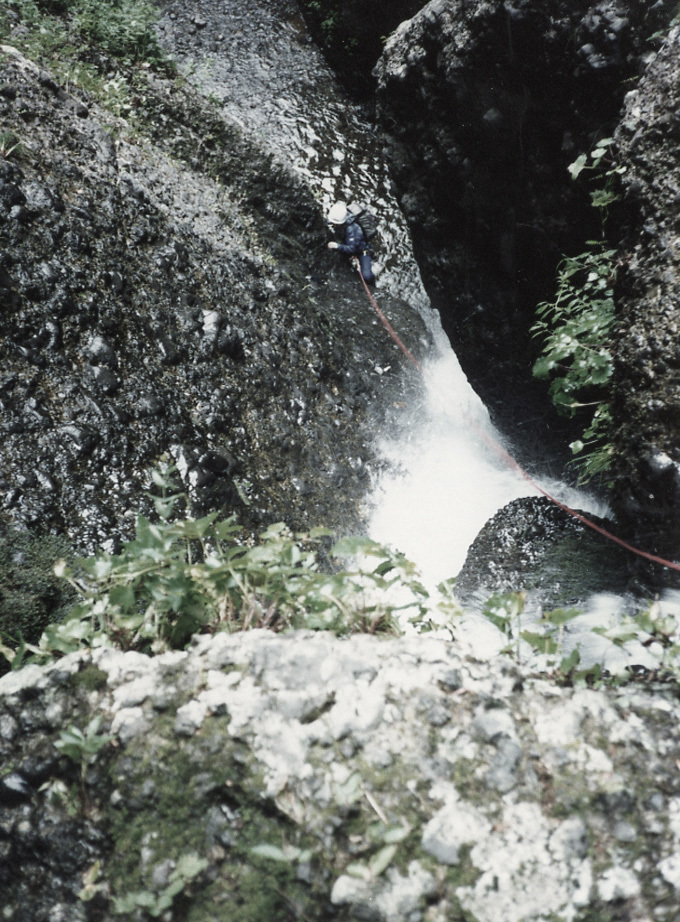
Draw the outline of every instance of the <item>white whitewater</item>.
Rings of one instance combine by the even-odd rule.
[[[422,404],[411,408],[407,432],[394,441],[384,437],[380,446],[381,454],[393,463],[391,472],[383,477],[375,490],[370,532],[373,539],[396,547],[418,566],[429,589],[459,573],[470,545],[482,527],[499,509],[516,498],[540,494],[493,446],[493,441],[502,449],[509,450],[491,423],[487,410],[468,382],[445,336],[442,332],[437,340],[438,350],[424,365],[425,386]],[[602,516],[606,511],[602,505],[583,492],[554,481],[540,481],[540,485],[562,502]]]
[[[502,461],[479,436],[479,428],[497,438],[485,407],[470,386],[447,342],[441,342],[439,352],[423,365],[425,388],[421,405],[411,407],[405,431],[398,440],[383,439],[378,450],[392,464],[392,471],[380,480],[373,497],[374,509],[370,523],[370,532],[374,540],[395,546],[418,566],[428,588],[456,575],[464,562],[467,550],[484,523],[509,501],[531,492],[526,481]]]

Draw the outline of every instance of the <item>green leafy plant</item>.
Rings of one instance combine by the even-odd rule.
[[[407,824],[399,825],[388,825],[384,818],[379,822],[375,823],[366,830],[364,847],[368,853],[365,860],[351,862],[346,869],[346,873],[351,876],[368,881],[378,878],[392,863],[399,849],[399,845],[407,839],[411,831],[411,827]]]
[[[101,749],[113,740],[113,736],[99,732],[102,720],[101,716],[97,714],[88,724],[84,731],[73,725],[63,729],[54,745],[56,749],[80,767],[80,782],[81,804],[84,810],[86,804],[86,776],[88,767],[95,761]]]
[[[289,864],[298,863],[304,863],[310,860],[312,853],[310,850],[300,848],[287,843],[280,846],[269,843],[260,843],[250,849],[251,853],[258,857]]]
[[[563,681],[572,682],[575,678],[580,659],[579,649],[574,649],[566,656],[563,647],[565,625],[583,613],[579,609],[571,608],[569,609],[557,609],[544,613],[535,626],[533,631],[521,630],[521,637],[532,649],[534,653],[543,657],[546,671],[550,672],[553,676]]]
[[[615,140],[609,136],[598,141],[596,147],[587,154],[583,153],[572,163],[567,168],[573,180],[577,179],[585,172],[590,173],[592,178],[597,184],[596,188],[590,192],[591,204],[600,211],[603,234],[605,228],[610,206],[614,204],[620,197],[618,189],[618,178],[626,172],[626,167],[615,162],[612,150]]]
[[[486,618],[507,636],[511,643],[504,652],[513,652],[519,662],[520,658],[520,642],[521,638],[520,621],[525,606],[526,596],[524,592],[513,592],[509,593],[496,593],[487,600],[483,607],[483,613]]]
[[[314,16],[315,20],[318,24],[326,43],[332,42],[340,20],[340,11],[334,0],[302,0],[303,8]]]
[[[172,75],[177,70],[161,49],[153,26],[160,15],[157,5],[150,0],[13,0],[12,7],[19,18],[20,29],[12,29],[9,22],[0,17],[0,38],[10,39],[13,45],[35,60],[46,64],[69,90],[76,86],[90,94],[116,115],[133,118],[135,111],[130,98],[136,89],[144,90],[145,80],[131,65],[149,66]],[[111,74],[119,62],[122,73]]]
[[[574,685],[579,684],[591,686],[598,684],[603,675],[601,666],[597,663],[585,668],[581,666],[581,659],[578,647],[574,647],[567,653],[564,648],[564,628],[571,621],[584,613],[577,608],[559,609],[543,613],[541,617],[532,621],[530,630],[525,627],[523,617],[526,599],[524,593],[511,592],[493,595],[483,607],[483,614],[508,637],[508,644],[502,652],[540,674],[547,674],[560,684]]]
[[[584,252],[574,257],[564,257],[557,268],[557,290],[553,300],[541,302],[536,309],[537,319],[532,328],[533,335],[543,340],[543,350],[532,371],[536,378],[552,378],[549,393],[559,412],[572,416],[592,407],[589,422],[585,424],[582,438],[571,443],[572,452],[576,457],[582,483],[605,474],[610,465],[613,451],[609,438],[611,411],[607,397],[609,381],[613,372],[613,361],[610,344],[615,318],[614,287],[616,276],[616,251],[604,243],[605,228],[610,206],[619,199],[618,180],[627,168],[616,163],[612,151],[614,139],[604,137],[590,153],[582,153],[567,169],[575,181],[586,171],[598,185],[590,194],[592,206],[601,212],[602,240],[588,240]]]
[[[22,635],[19,633],[19,639],[14,642],[14,646],[10,646],[0,640],[0,655],[4,656],[9,664],[12,671],[18,670],[23,666],[26,655],[31,653],[30,646],[27,645]],[[12,638],[6,636],[6,639],[12,643]]]
[[[658,600],[654,600],[646,608],[632,614],[623,615],[615,627],[593,628],[593,632],[605,637],[617,646],[622,647],[632,640],[638,640],[658,661],[657,674],[676,683],[680,680],[680,619],[677,615],[666,612]]]
[[[397,617],[414,611],[413,622],[426,621],[429,598],[414,565],[398,552],[365,538],[342,538],[327,552],[337,569],[319,564],[319,551],[328,541],[329,532],[322,528],[294,536],[282,522],[271,526],[261,534],[257,543],[246,537],[232,518],[219,522],[215,513],[199,519],[175,517],[176,510],[186,507],[187,497],[173,486],[174,469],[166,465],[152,471],[152,480],[160,495],[152,495],[158,521],[138,515],[135,539],[125,545],[120,553],[78,560],[71,566],[59,560],[54,572],[68,582],[80,598],[63,620],[47,626],[38,644],[0,650],[11,660],[39,662],[86,647],[109,645],[150,652],[183,647],[195,633],[263,627],[278,631],[293,628],[330,629],[337,633],[397,631]]]
[[[312,34],[324,51],[334,57],[345,56],[352,59],[360,49],[360,41],[353,33],[352,26],[353,18],[347,9],[347,5],[340,0],[301,0],[301,10],[306,19]]]
[[[612,449],[607,437],[611,419],[609,403],[606,398],[608,384],[613,372],[613,361],[609,343],[615,319],[614,286],[616,252],[595,241],[589,241],[589,250],[575,257],[565,257],[559,266],[557,291],[554,300],[540,303],[535,311],[538,318],[532,328],[533,335],[544,340],[543,352],[534,365],[533,372],[537,378],[552,378],[549,393],[558,411],[570,416],[592,407],[592,414],[581,439],[571,443],[572,452],[577,456],[586,450],[581,463],[581,480],[585,481],[607,470],[610,462]]]
[[[12,131],[0,131],[0,156],[7,160],[13,155],[18,157],[22,150],[22,142]]]
[[[102,863],[98,859],[88,871],[84,878],[84,884],[78,895],[81,902],[88,902],[92,900],[101,893],[106,893],[108,888],[106,882],[101,878],[102,874]]]
[[[97,46],[111,56],[133,62],[144,61],[160,61],[163,57],[153,26],[159,16],[158,9],[148,0],[58,0],[48,3],[31,0],[17,0],[13,5],[29,35],[21,38],[28,41],[35,47],[39,47],[42,41],[44,49],[51,51],[55,36],[66,40],[66,50],[71,52],[85,45]]]
[[[123,897],[116,898],[114,902],[114,913],[118,915],[126,915],[141,909],[145,911],[154,918],[158,918],[171,909],[175,898],[187,888],[208,866],[209,862],[193,853],[181,855],[169,876],[167,885],[159,890],[144,890],[128,894]]]
[[[75,26],[85,38],[99,45],[112,56],[132,61],[143,61],[160,60],[163,55],[152,27],[159,15],[157,8],[147,0],[68,0],[67,4],[74,17]]]
[[[82,793],[79,793],[74,796],[74,792],[65,782],[58,778],[51,778],[40,786],[39,792],[44,795],[45,802],[54,808],[65,811],[69,816],[74,817],[78,815],[83,809]]]

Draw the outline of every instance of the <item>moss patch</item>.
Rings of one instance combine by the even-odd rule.
[[[91,663],[69,678],[69,683],[75,689],[82,689],[87,692],[98,691],[102,690],[107,686],[108,674]]]
[[[115,898],[147,892],[156,895],[163,890],[164,870],[189,854],[208,859],[211,869],[175,896],[175,904],[188,922],[207,922],[219,914],[219,919],[246,922],[295,919],[294,906],[316,919],[312,911],[319,895],[307,881],[312,870],[299,874],[299,864],[311,857],[310,843],[273,803],[258,794],[261,780],[247,748],[227,735],[227,718],[212,718],[198,735],[181,741],[153,733],[131,744],[111,769],[119,807],[111,806],[108,816],[112,851],[106,874]],[[281,851],[279,859],[255,854],[252,849],[265,844]],[[283,859],[283,851],[294,849],[289,859]]]
[[[19,640],[20,635],[28,642],[36,643],[46,625],[60,620],[76,598],[74,590],[63,581],[56,578],[52,570],[54,563],[61,558],[72,559],[73,551],[65,540],[53,535],[34,535],[29,532],[0,527],[0,635]],[[0,674],[4,664],[0,663]]]

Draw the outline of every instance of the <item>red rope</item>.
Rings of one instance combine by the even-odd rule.
[[[406,356],[418,369],[422,373],[422,366],[406,347],[398,336],[381,310],[370,291],[361,271],[358,259],[355,256],[355,263],[365,290],[370,302],[381,322],[395,342]]]
[[[630,552],[653,562],[680,572],[680,563],[675,562],[647,552],[637,548],[598,525],[580,513],[560,501],[539,485],[497,441],[468,417],[468,421],[479,433],[490,446],[510,467],[514,469],[536,490],[542,494],[554,504],[589,528],[621,546]],[[359,261],[355,258],[356,266],[370,302],[382,323],[402,351],[419,370],[423,372],[422,366],[406,347],[396,333],[374,299],[360,270]]]
[[[514,469],[535,489],[546,497],[554,504],[588,527],[633,553],[654,562],[680,572],[680,564],[641,550],[637,548],[593,522],[583,515],[560,501],[534,481],[531,477],[499,443],[484,431],[472,420],[468,418],[468,422],[470,422],[485,440],[503,459],[510,467]]]

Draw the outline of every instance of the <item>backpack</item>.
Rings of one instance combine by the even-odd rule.
[[[362,210],[355,214],[354,219],[361,229],[367,242],[371,242],[376,237],[378,232],[377,217],[365,208],[362,208]]]

